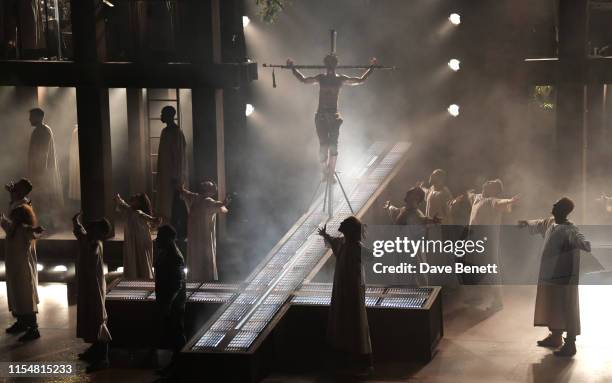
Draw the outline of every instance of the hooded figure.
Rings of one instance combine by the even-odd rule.
[[[90,365],[87,371],[93,371],[108,367],[108,344],[112,339],[107,326],[107,313],[105,308],[106,284],[104,273],[103,252],[103,242],[109,235],[111,228],[110,223],[105,219],[89,222],[83,226],[80,222],[80,213],[73,217],[74,234],[79,244],[79,252],[76,265],[77,287],[78,294],[77,299],[77,337],[92,345],[83,353],[79,355],[80,359],[88,361]]]
[[[335,266],[327,335],[330,345],[337,354],[340,364],[346,364],[350,366],[371,367],[371,356],[372,352],[365,301],[365,281],[364,270],[361,262],[363,226],[357,217],[351,216],[343,221],[338,230],[345,236],[341,237],[333,237],[326,233],[326,226],[319,230],[319,234],[324,238],[325,242],[332,250],[336,260]]]
[[[7,329],[7,333],[26,333],[19,339],[23,341],[29,341],[40,337],[36,320],[37,306],[39,302],[37,291],[38,277],[35,238],[44,230],[38,226],[34,211],[27,198],[32,188],[32,184],[26,179],[22,179],[16,183],[9,183],[5,187],[10,194],[11,200],[9,218],[1,214],[0,223],[6,234],[5,245],[6,285],[9,310],[18,321]]]

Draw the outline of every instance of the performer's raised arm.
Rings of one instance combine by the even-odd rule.
[[[301,82],[307,84],[311,84],[318,83],[319,81],[319,76],[313,76],[307,77],[305,76],[294,67],[294,63],[292,59],[288,59],[287,58],[286,65],[292,69],[292,72],[295,77]]]
[[[343,82],[344,84],[351,85],[359,85],[365,82],[369,76],[370,76],[374,69],[373,67],[378,64],[377,63],[377,59],[375,58],[371,58],[370,61],[370,68],[369,68],[359,77],[352,77],[344,75],[342,76]]]

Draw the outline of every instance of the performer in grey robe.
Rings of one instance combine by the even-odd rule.
[[[155,209],[158,217],[162,218],[164,223],[171,223],[173,199],[176,188],[176,185],[182,185],[187,183],[188,176],[186,150],[186,141],[183,133],[179,126],[175,123],[174,118],[176,114],[176,110],[171,106],[165,106],[161,112],[161,121],[167,125],[162,131],[159,144],[157,168],[156,197]]]
[[[9,310],[17,320],[12,326],[6,329],[7,333],[14,334],[25,332],[19,341],[30,341],[40,337],[36,317],[39,300],[37,291],[38,279],[35,239],[38,234],[42,233],[43,229],[37,225],[35,213],[27,197],[32,189],[31,183],[27,179],[22,179],[16,183],[9,183],[5,187],[10,194],[10,212],[7,218],[3,213],[0,217],[0,224],[6,233],[5,244],[6,284]]]
[[[371,356],[372,352],[368,322],[365,304],[365,278],[361,260],[362,248],[363,225],[358,218],[351,216],[343,221],[338,230],[345,236],[341,237],[332,237],[326,231],[326,225],[317,232],[323,237],[325,242],[332,250],[336,260],[333,283],[331,303],[329,311],[328,334],[328,340],[341,364],[346,364],[351,367],[371,368]]]
[[[44,123],[44,111],[39,108],[35,108],[30,111],[30,122],[34,129],[31,135],[28,154],[28,178],[32,183],[34,190],[32,194],[32,200],[39,211],[39,216],[41,223],[52,228],[56,226],[55,221],[53,217],[63,204],[62,188],[59,171],[57,164],[55,146],[53,133],[49,126]]]
[[[574,204],[571,199],[564,197],[559,200],[553,205],[551,218],[525,221],[519,221],[519,227],[527,227],[531,234],[541,234],[544,238],[544,246],[541,259],[534,318],[534,325],[548,327],[551,333],[544,339],[538,342],[538,346],[556,348],[564,345],[553,354],[557,356],[572,356],[576,354],[575,337],[580,334],[580,321],[578,288],[579,280],[579,260],[580,250],[590,252],[591,246],[575,225],[568,221],[567,217],[573,210]],[[562,333],[566,332],[565,342],[562,342]]]
[[[83,353],[79,354],[79,358],[90,363],[87,369],[88,372],[106,368],[109,364],[108,357],[108,344],[112,339],[107,326],[107,315],[105,307],[106,287],[103,266],[103,241],[108,237],[111,227],[109,222],[105,219],[86,223],[85,227],[80,223],[80,213],[73,217],[74,234],[79,244],[79,252],[77,258],[76,270],[77,282],[77,337],[92,345]]]

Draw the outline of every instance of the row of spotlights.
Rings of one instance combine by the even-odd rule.
[[[460,112],[460,107],[456,104],[451,104],[447,109],[449,114],[454,117],[459,116]],[[461,24],[461,16],[457,13],[453,13],[449,15],[449,19],[450,23],[456,26]],[[455,72],[460,69],[460,61],[456,59],[451,59],[448,63],[449,68]]]

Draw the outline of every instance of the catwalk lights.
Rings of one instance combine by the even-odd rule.
[[[253,105],[251,104],[246,104],[245,107],[245,116],[247,117],[251,115],[254,111],[255,109]]]
[[[452,25],[457,26],[461,23],[461,16],[457,13],[451,13],[448,18],[449,21]],[[457,58],[452,58],[448,63],[449,68],[455,72],[459,71],[460,67],[460,62]],[[459,115],[460,107],[456,104],[452,104],[447,108],[448,112],[451,116],[456,117]]]

